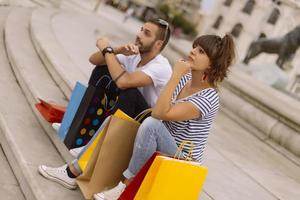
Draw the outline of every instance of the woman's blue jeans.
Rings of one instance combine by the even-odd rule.
[[[128,167],[123,174],[125,178],[129,179],[136,175],[142,167],[153,154],[156,151],[169,155],[174,155],[176,152],[178,147],[176,144],[175,140],[161,121],[152,117],[148,117],[140,126],[136,137],[132,156]]]
[[[153,154],[154,152],[158,151],[164,154],[170,155],[171,156],[175,155],[178,148],[174,139],[161,121],[151,117],[147,117],[140,126],[138,130],[134,145],[133,153],[128,167],[123,174],[125,178],[129,179],[136,175],[137,173],[147,161]],[[72,161],[72,165],[74,166],[78,173],[82,173],[77,159]],[[80,152],[79,158],[80,156],[83,152]]]

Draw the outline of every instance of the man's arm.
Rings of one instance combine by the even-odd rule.
[[[140,71],[135,71],[137,72],[130,73],[126,72],[120,77],[116,83],[117,87],[121,89],[133,88],[142,87],[144,86],[151,85],[153,82],[150,76],[146,75],[145,73]],[[113,54],[106,54],[105,57],[106,62],[111,76],[114,81],[124,70],[119,63],[115,55]]]
[[[105,64],[105,60],[101,52],[98,52],[100,51],[94,53],[90,56],[89,61],[90,63],[94,65],[101,65]]]
[[[94,53],[90,56],[89,61],[91,64],[96,65],[102,65],[106,64],[106,62],[104,56],[103,57],[102,52],[98,51]],[[113,48],[115,53],[116,54],[120,54],[121,52],[122,47],[116,47],[118,48]]]
[[[108,53],[105,54],[105,58],[102,54],[102,50],[109,46],[109,42],[107,38],[100,38],[97,42],[97,46],[101,52],[100,52],[95,56],[93,61],[98,61],[95,63],[102,63],[102,64],[106,63],[108,67],[108,69],[113,80],[114,80],[125,71],[119,62],[116,56],[116,54],[120,53],[126,55],[131,55],[139,53],[138,51],[138,47],[134,45],[127,45],[117,48],[115,54]],[[123,89],[141,87],[153,84],[151,77],[142,72],[138,71],[140,72],[136,72],[130,73],[126,72],[120,77],[116,83],[118,87],[118,88]]]
[[[105,47],[101,49],[98,45],[98,43],[106,43],[103,45],[107,45],[108,47],[108,40],[105,38],[100,38],[97,42],[96,46],[101,50],[92,54],[89,59],[89,62],[94,65],[102,65],[106,64],[106,62],[104,56],[102,55],[102,51]],[[135,46],[137,45],[131,44],[129,44],[118,47],[115,47],[113,48],[115,55],[120,54],[126,55],[127,56],[137,54],[139,53],[138,49],[139,48]]]

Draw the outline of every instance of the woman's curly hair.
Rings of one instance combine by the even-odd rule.
[[[216,35],[204,35],[197,38],[193,43],[193,48],[198,47],[196,46],[201,46],[207,55],[210,61],[210,67],[206,72],[208,80],[208,81],[212,86],[217,87],[218,83],[222,82],[227,75],[229,67],[233,62],[235,58],[235,46],[232,37],[227,34],[222,38]]]

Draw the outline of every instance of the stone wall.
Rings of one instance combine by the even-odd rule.
[[[236,120],[241,122],[241,124],[246,124],[250,125],[250,129],[254,127],[263,134],[263,140],[272,140],[285,148],[300,158],[300,102],[291,97],[284,94],[272,88],[251,80],[253,79],[245,74],[237,70],[233,70],[229,79],[225,82],[221,95],[221,102],[224,108],[230,111]],[[256,130],[251,132],[257,132]]]

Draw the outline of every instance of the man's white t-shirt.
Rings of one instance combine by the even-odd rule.
[[[169,62],[168,61],[165,57],[160,54],[158,55],[144,66],[137,67],[140,61],[141,61],[141,57],[139,54],[137,55],[126,56],[122,54],[118,54],[117,57],[118,60],[127,72],[132,73],[136,71],[141,71],[150,77],[152,78],[153,84],[148,86],[138,88],[141,93],[144,97],[149,106],[153,107],[155,104],[160,93],[162,89],[166,84],[170,78],[172,73],[172,69]]]

